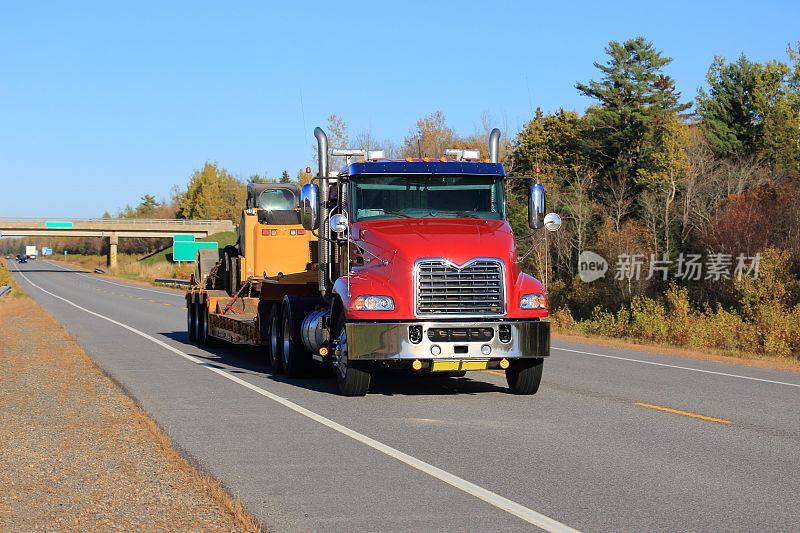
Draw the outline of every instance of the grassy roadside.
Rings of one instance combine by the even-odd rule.
[[[583,333],[556,328],[553,333],[553,339],[561,341],[583,343],[613,348],[677,356],[697,360],[718,362],[743,366],[783,371],[800,372],[800,361],[779,357],[741,352],[732,352],[712,349],[700,351],[700,350],[655,343],[650,343],[629,338],[620,338],[597,335],[588,335]]]
[[[259,523],[213,479],[194,468],[177,451],[159,427],[98,368],[62,326],[16,286],[16,297],[0,298],[0,402],[3,414],[0,436],[0,531],[54,529],[87,530],[165,530],[260,531]]]
[[[47,260],[61,261],[91,271],[98,267],[112,276],[124,279],[151,283],[154,278],[172,278],[187,279],[193,271],[193,265],[172,263],[169,259],[173,252],[172,246],[144,258],[139,255],[119,254],[116,267],[109,269],[106,265],[106,255],[92,255],[72,254],[67,256],[55,255],[47,257]],[[237,237],[235,232],[222,232],[197,240],[218,242],[220,248],[235,243]]]
[[[124,279],[151,282],[156,278],[179,278],[184,279],[188,278],[192,271],[192,266],[188,264],[175,264],[165,261],[150,263],[139,262],[138,256],[123,254],[118,255],[118,265],[112,269],[106,266],[106,256],[72,254],[67,256],[66,260],[61,256],[56,257],[52,256],[47,258],[47,260],[63,262],[82,268],[89,271],[99,268],[112,276]]]
[[[237,234],[234,232],[223,232],[214,234],[207,237],[197,239],[197,241],[206,241],[217,242],[220,249],[224,248],[226,246],[235,244],[237,240]],[[171,256],[173,252],[173,246],[169,247],[141,260],[142,263],[147,264],[153,264],[168,261],[168,256]]]

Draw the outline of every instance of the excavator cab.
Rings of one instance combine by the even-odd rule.
[[[294,184],[271,183],[267,184],[248,184],[246,203],[238,228],[238,238],[236,246],[226,247],[223,256],[226,274],[225,287],[229,294],[235,294],[247,280],[279,280],[289,276],[306,274],[312,261],[312,243],[317,239],[301,225],[299,206],[299,188]]]

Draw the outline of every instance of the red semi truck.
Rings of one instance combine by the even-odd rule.
[[[505,193],[507,176],[498,158],[500,132],[496,129],[489,134],[489,158],[480,162],[477,151],[452,149],[440,158],[386,160],[380,153],[357,150],[330,150],[324,130],[315,128],[319,159],[317,177],[298,192],[296,227],[309,232],[307,263],[302,272],[253,274],[240,267],[246,278],[226,291],[214,291],[214,268],[208,277],[199,272],[187,296],[189,327],[199,339],[217,338],[263,346],[275,371],[298,376],[315,361],[332,366],[342,395],[365,395],[374,371],[442,372],[453,376],[484,369],[504,369],[511,392],[532,395],[538,391],[544,360],[550,352],[550,328],[546,296],[542,283],[519,269],[514,235],[507,218]],[[527,222],[535,232],[556,231],[561,220],[555,213],[545,214],[545,193],[542,185],[531,180]],[[228,249],[225,261],[234,268],[249,252],[278,258],[283,253],[274,229],[256,225],[256,239],[247,253]],[[248,198],[249,213],[263,222],[286,219],[270,215],[268,203]],[[339,173],[328,172],[329,156],[344,157],[347,163]],[[300,230],[286,230],[288,239],[300,234]],[[243,310],[231,315],[239,300]]]

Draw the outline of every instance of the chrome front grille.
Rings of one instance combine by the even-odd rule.
[[[505,284],[502,262],[495,259],[474,259],[459,267],[443,259],[425,259],[417,261],[415,286],[416,300],[416,313],[420,316],[498,316],[504,314],[505,308],[504,302]]]

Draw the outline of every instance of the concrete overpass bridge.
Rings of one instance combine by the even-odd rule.
[[[108,266],[116,265],[119,238],[133,237],[144,238],[169,238],[175,235],[193,235],[198,238],[221,232],[234,231],[235,227],[232,221],[226,220],[139,219],[117,219],[109,218],[87,219],[72,219],[68,218],[52,219],[30,218],[0,218],[0,236],[26,237],[30,236],[85,237],[96,237],[108,239]]]

